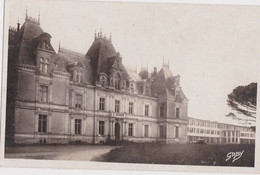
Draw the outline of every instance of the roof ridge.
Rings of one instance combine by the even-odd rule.
[[[66,48],[61,48],[60,46],[59,51],[60,52],[64,52],[78,56],[80,56],[84,57],[85,54],[74,51]]]

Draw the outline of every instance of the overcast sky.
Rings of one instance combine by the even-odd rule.
[[[40,3],[36,3],[36,1],[19,1],[13,3],[10,10],[10,25],[15,27],[18,19],[22,23],[24,22],[26,5],[28,9],[28,15],[37,18],[40,10],[41,26],[44,31],[49,33],[52,37],[52,44],[56,51],[58,50],[58,43],[61,42],[61,46],[85,54],[93,42],[95,30],[102,28],[102,32],[107,34],[112,33],[112,42],[116,50],[119,51],[123,58],[123,62],[125,66],[140,69],[141,65],[148,66],[150,71],[155,67],[161,68],[163,58],[170,61],[170,68],[174,75],[180,74],[182,89],[189,100],[188,111],[188,115],[191,117],[235,124],[233,120],[228,119],[224,116],[229,113],[230,109],[226,104],[227,95],[237,86],[242,85],[246,85],[252,82],[256,82],[260,63],[259,59],[260,53],[260,37],[259,33],[260,29],[260,7],[252,6],[204,5],[173,4],[121,3],[87,2],[57,2],[47,1]]]

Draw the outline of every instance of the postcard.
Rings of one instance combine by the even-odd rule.
[[[4,10],[4,33],[2,67],[2,73],[1,148],[1,167],[82,169],[95,170],[144,170],[177,172],[236,173],[246,172],[251,173],[259,173],[259,140],[257,139],[259,123],[259,115],[257,111],[257,91],[259,78],[260,52],[258,48],[260,41],[259,30],[260,6],[168,3],[79,1],[51,0],[6,0]]]

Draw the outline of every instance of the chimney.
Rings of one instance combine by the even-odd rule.
[[[157,67],[154,67],[154,72],[152,73],[157,74]]]
[[[17,27],[17,31],[21,30],[20,29],[20,24],[18,19]]]

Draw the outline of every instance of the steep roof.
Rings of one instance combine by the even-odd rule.
[[[110,65],[108,63],[108,58],[115,56],[116,56],[117,53],[114,47],[111,42],[103,38],[96,38],[94,42],[92,44],[90,48],[87,52],[85,56],[87,58],[91,61],[92,68],[93,72],[93,79],[95,79],[98,73],[102,72],[107,73],[108,73]]]
[[[15,34],[15,42],[17,45],[17,50],[19,57],[19,62],[22,63],[32,65],[36,65],[36,61],[33,57],[33,43],[32,39],[38,37],[41,33],[42,35],[43,31],[39,24],[39,23],[36,22],[31,18],[27,19],[26,19],[20,30]]]
[[[65,64],[65,67],[68,68],[68,66],[72,66],[73,65],[75,66],[83,64],[82,66],[79,66],[84,68],[86,72],[86,75],[87,81],[91,82],[92,80],[92,69],[89,58],[87,58],[82,54],[77,52],[62,48],[59,48],[57,55],[60,59],[65,60],[63,61],[64,62],[60,61],[61,64]]]
[[[126,70],[130,78],[131,79],[135,81],[141,81],[142,80],[138,73],[137,72],[137,71],[130,68],[127,68],[126,66]]]
[[[174,95],[173,88],[175,81],[175,79],[173,75],[168,66],[163,66],[161,69],[154,78],[152,82],[152,92],[157,95],[170,93],[170,94],[167,95]]]

